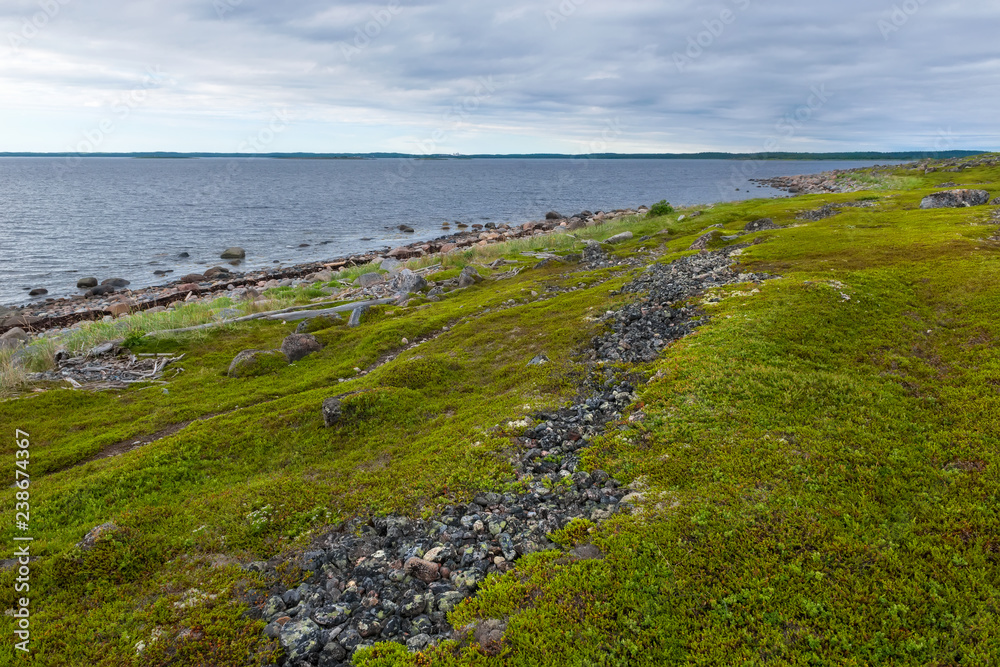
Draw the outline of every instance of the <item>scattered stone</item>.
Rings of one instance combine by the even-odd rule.
[[[285,354],[280,350],[244,350],[233,359],[227,373],[230,378],[244,378],[255,377],[274,372],[287,365]]]
[[[398,226],[398,230],[405,233],[414,233],[415,230],[411,227],[407,225],[403,224],[402,224]]]
[[[550,211],[545,215],[546,220],[560,220],[564,218],[560,213],[554,211]]]
[[[612,244],[616,244],[624,242],[632,239],[634,235],[631,231],[628,231],[618,234],[606,239],[605,243]]]
[[[116,288],[110,285],[101,285],[91,289],[86,292],[85,296],[91,297],[94,296],[102,296],[116,292]]]
[[[409,294],[419,292],[427,287],[427,281],[421,276],[408,269],[402,269],[392,282],[393,289],[396,294]]]
[[[712,230],[697,239],[689,248],[689,250],[706,250],[710,244],[718,237],[722,234],[717,230]]]
[[[307,334],[328,329],[343,323],[343,319],[339,314],[333,313],[333,314],[306,319],[300,322],[296,329],[296,333]]]
[[[240,247],[229,247],[220,256],[221,259],[231,260],[234,259],[244,259],[246,256],[245,250]],[[182,256],[187,256],[187,253],[182,253]]]
[[[404,571],[408,574],[426,583],[431,583],[440,579],[440,564],[430,562],[421,558],[414,557],[407,560],[404,566]]]
[[[205,275],[192,273],[193,274],[187,274],[181,277],[180,280],[181,283],[196,284],[207,281],[207,277]]]
[[[294,363],[316,352],[321,351],[323,347],[314,336],[307,334],[293,333],[285,338],[282,343],[280,348],[289,363]]]
[[[474,267],[470,266],[465,266],[461,272],[458,281],[458,285],[460,288],[469,287],[482,281],[482,277]]]
[[[595,241],[591,241],[586,244],[582,252],[582,262],[591,266],[601,265],[607,261],[607,255],[599,243]]]
[[[358,283],[362,288],[366,289],[385,282],[385,280],[383,276],[377,272],[361,274],[358,279]]]
[[[131,282],[127,280],[122,278],[110,278],[101,282],[101,286],[107,286],[115,288],[122,288],[128,286]]]
[[[293,663],[311,654],[320,652],[323,648],[322,637],[323,633],[318,624],[310,618],[302,621],[291,621],[284,624],[280,631],[280,643],[285,652],[286,659]]]
[[[920,205],[920,209],[953,208],[970,207],[984,205],[989,202],[989,194],[986,190],[964,189],[955,189],[932,194],[924,198]]]
[[[81,278],[77,283],[77,288],[83,289],[87,289],[97,287],[99,283],[97,277],[87,277],[85,278]]]
[[[29,296],[33,297],[48,294],[48,290],[45,288],[34,288],[29,291]]]
[[[771,230],[780,229],[780,226],[776,225],[771,218],[762,218],[747,223],[743,230],[749,233],[757,232],[767,230]]]
[[[0,340],[13,340],[27,343],[31,340],[31,336],[23,329],[19,327],[15,327],[0,335]]]
[[[108,535],[117,530],[117,525],[111,522],[100,525],[90,530],[80,542],[75,546],[79,549],[86,552],[94,548],[97,543]]]
[[[532,359],[528,364],[528,366],[536,366],[545,364],[550,362],[548,357],[544,354],[539,354]]]
[[[342,404],[339,397],[332,397],[324,400],[322,407],[322,413],[326,427],[332,427],[338,424],[342,415]]]

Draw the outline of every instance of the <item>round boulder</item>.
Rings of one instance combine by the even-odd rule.
[[[207,279],[205,275],[192,273],[193,274],[187,274],[181,277],[180,280],[183,283],[198,283],[206,281]]]
[[[122,288],[128,286],[131,282],[127,280],[122,278],[110,278],[101,282],[101,286],[108,286],[116,288]]]
[[[48,290],[44,288],[34,288],[29,291],[29,296],[39,296],[43,295],[48,294]]]
[[[233,359],[227,373],[228,377],[239,378],[255,377],[275,372],[288,364],[283,352],[279,350],[244,350]]]
[[[244,249],[240,247],[230,247],[225,250],[221,255],[221,259],[245,259],[246,254]]]
[[[280,348],[289,363],[293,363],[321,350],[322,346],[316,338],[310,334],[294,333],[285,338]]]
[[[921,209],[949,208],[956,208],[978,206],[987,204],[990,198],[988,191],[971,189],[955,189],[931,194],[923,199],[920,206]]]
[[[82,278],[77,282],[77,288],[83,289],[87,289],[97,287],[99,283],[98,279],[95,277],[88,277]]]

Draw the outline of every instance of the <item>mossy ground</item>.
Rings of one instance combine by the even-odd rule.
[[[488,617],[510,623],[500,656],[450,643],[418,657],[385,645],[359,659],[366,665],[898,664],[990,664],[1000,660],[1000,593],[997,444],[1000,440],[1000,319],[1000,244],[988,241],[990,208],[917,211],[920,198],[945,178],[1000,191],[1000,170],[979,168],[945,175],[900,170],[891,184],[911,190],[879,190],[877,203],[813,223],[795,219],[796,212],[865,197],[864,193],[720,204],[678,224],[675,215],[634,222],[635,239],[614,253],[656,252],[663,262],[679,255],[706,226],[722,223],[728,233],[761,216],[792,228],[756,234],[765,240],[739,257],[748,269],[781,275],[777,281],[722,289],[703,305],[713,317],[698,332],[637,371],[651,378],[639,400],[645,419],[614,428],[591,450],[585,463],[646,488],[642,514],[561,530],[559,542],[592,541],[606,553],[603,560],[572,561],[556,553],[531,556],[452,613],[455,626]],[[273,647],[261,639],[262,624],[243,617],[245,595],[261,584],[236,565],[307,545],[312,532],[361,512],[418,514],[511,481],[504,423],[572,399],[583,377],[578,354],[596,332],[592,317],[614,306],[609,293],[629,277],[562,264],[531,271],[532,259],[519,276],[447,295],[440,303],[376,311],[357,330],[340,326],[318,332],[324,351],[262,378],[228,379],[224,372],[238,350],[275,348],[295,324],[254,322],[188,338],[149,341],[143,351],[184,351],[184,372],[168,385],[101,393],[55,390],[0,404],[10,436],[0,448],[13,464],[13,428],[31,433],[33,567],[33,662],[46,665],[240,665],[265,663]],[[191,421],[183,430],[122,456],[76,465],[111,445]],[[318,408],[324,397],[351,392],[342,428],[325,429]],[[90,528],[113,520],[122,531],[85,554],[72,547]],[[361,378],[355,373],[402,349],[402,338],[429,340]],[[0,574],[0,605],[14,606],[13,573]],[[528,368],[527,361],[543,351],[553,363]],[[563,236],[551,244],[568,253],[574,242]],[[1,502],[13,517],[13,489]],[[0,540],[12,545],[13,528],[4,529]],[[10,632],[1,650],[12,656]]]

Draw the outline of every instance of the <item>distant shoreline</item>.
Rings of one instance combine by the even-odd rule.
[[[936,152],[916,151],[881,152],[805,153],[778,152],[774,153],[740,153],[708,152],[684,154],[662,153],[625,154],[617,153],[575,154],[420,154],[390,153],[277,153],[257,154],[251,153],[167,152],[89,153],[56,152],[52,153],[24,152],[0,152],[0,157],[69,158],[128,158],[161,159],[225,158],[230,159],[301,159],[324,160],[409,159],[417,160],[478,159],[550,159],[573,160],[587,159],[604,160],[743,160],[766,161],[868,161],[877,160],[908,161],[926,159],[950,159],[980,155],[989,152],[980,150],[953,150]]]

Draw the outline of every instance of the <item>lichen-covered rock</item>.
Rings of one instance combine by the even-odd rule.
[[[284,353],[280,350],[244,350],[237,355],[231,363],[227,373],[229,377],[238,378],[256,377],[275,372],[288,364]]]
[[[421,276],[416,274],[408,269],[403,269],[393,281],[396,294],[408,294],[418,292],[426,288],[427,284],[426,280]]]
[[[609,244],[616,244],[624,242],[632,239],[634,235],[631,231],[627,231],[610,237],[604,241]]]
[[[279,640],[288,660],[293,662],[313,653],[318,653],[323,650],[322,631],[318,624],[310,619],[301,621],[289,621],[281,628]]]
[[[709,246],[717,237],[721,236],[721,232],[717,230],[712,230],[698,238],[689,248],[689,250],[706,250]]]
[[[426,583],[430,583],[440,579],[440,565],[428,561],[421,558],[414,557],[407,560],[404,567],[406,573]]]
[[[84,551],[88,551],[94,547],[98,542],[110,534],[117,530],[117,526],[112,521],[95,527],[86,534],[86,536],[75,546]]]
[[[319,342],[315,337],[309,334],[293,333],[285,338],[280,348],[289,363],[293,363],[321,350],[323,346]]]
[[[984,205],[989,202],[989,194],[986,190],[968,189],[956,189],[934,193],[922,199],[920,209],[950,208],[958,208]]]

